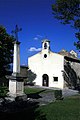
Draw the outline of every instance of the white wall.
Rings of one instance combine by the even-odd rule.
[[[60,55],[47,50],[42,50],[41,52],[33,56],[28,58],[28,63],[29,69],[37,75],[35,80],[33,81],[37,83],[35,84],[38,85],[42,86],[42,76],[43,74],[47,74],[49,77],[49,87],[54,87],[63,88],[64,86],[64,82],[62,74],[63,74],[62,72],[64,69],[64,57]],[[53,77],[58,77],[58,82],[54,82]],[[47,56],[47,58],[44,58],[44,54],[48,55]]]

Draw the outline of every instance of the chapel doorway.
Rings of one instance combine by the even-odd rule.
[[[46,74],[45,73],[42,77],[42,86],[44,86],[48,87],[49,85],[49,76]]]

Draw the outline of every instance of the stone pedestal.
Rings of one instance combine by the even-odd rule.
[[[11,96],[15,97],[24,95],[24,82],[22,77],[18,77],[12,76],[9,78],[9,91],[8,95]]]

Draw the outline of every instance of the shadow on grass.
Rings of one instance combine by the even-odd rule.
[[[28,94],[27,95],[28,98],[37,99],[42,98],[39,94],[45,91],[46,90],[42,90],[36,93],[32,93]]]
[[[46,120],[46,116],[40,111],[36,109],[39,107],[38,102],[29,101],[17,100],[19,101],[10,102],[8,101],[1,105],[0,106],[0,120]]]

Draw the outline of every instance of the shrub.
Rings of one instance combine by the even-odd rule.
[[[77,89],[80,95],[80,84],[79,86],[78,84]]]
[[[54,90],[54,95],[57,101],[58,100],[62,100],[63,99],[62,96],[62,90]]]
[[[5,97],[8,91],[8,88],[6,87],[0,87],[0,97]]]

